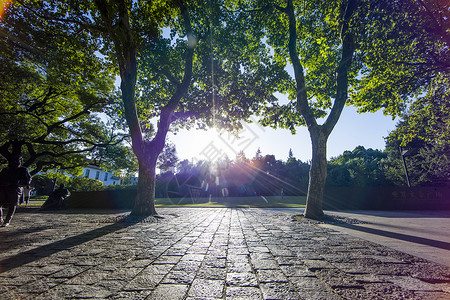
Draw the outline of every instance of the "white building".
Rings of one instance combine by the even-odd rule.
[[[122,180],[120,177],[114,176],[112,172],[105,171],[95,166],[90,165],[86,167],[85,167],[83,171],[83,177],[91,179],[94,179],[99,180],[103,182],[105,186],[112,185],[121,184]]]

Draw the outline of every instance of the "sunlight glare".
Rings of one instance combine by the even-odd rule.
[[[10,5],[12,1],[4,0],[0,0],[0,21],[2,20],[4,15],[6,11]]]

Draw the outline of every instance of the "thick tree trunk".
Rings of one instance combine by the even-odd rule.
[[[156,175],[156,166],[157,154],[156,157],[148,157],[146,162],[140,161],[139,164],[139,177],[137,193],[136,201],[133,209],[131,213],[132,215],[143,216],[151,216],[157,214],[155,207],[155,197]]]
[[[305,217],[313,219],[318,219],[322,217],[324,213],[323,214],[322,204],[327,172],[327,161],[326,156],[327,136],[320,130],[310,130],[310,134],[312,143],[312,158],[309,176],[309,183],[305,213]]]

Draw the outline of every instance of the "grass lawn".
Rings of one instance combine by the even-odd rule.
[[[157,198],[154,204],[158,207],[251,207],[284,208],[291,207],[296,208],[301,207],[305,207],[306,201],[306,196],[255,196],[253,197],[230,197],[224,198],[220,197],[214,198],[198,198],[194,199],[190,198]],[[48,196],[31,196],[28,207],[39,207],[44,203]]]
[[[192,207],[263,207],[273,208],[298,207],[305,207],[306,201],[306,196],[257,196],[253,197],[234,197],[220,198],[222,197],[214,198],[199,198],[195,199],[187,198],[156,198],[155,205],[159,207],[168,207],[173,206],[177,207],[181,206]]]

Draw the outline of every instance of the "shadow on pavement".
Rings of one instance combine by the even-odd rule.
[[[450,218],[450,211],[447,210],[435,211],[430,210],[426,211],[421,210],[413,211],[385,211],[363,210],[359,210],[355,211],[351,210],[345,210],[341,211],[335,210],[337,211],[329,211],[335,213],[347,213],[370,216],[388,218]]]
[[[434,247],[446,250],[450,250],[450,243],[431,239],[425,238],[404,234],[388,231],[360,226],[352,224],[334,224],[332,225],[350,229],[363,232],[372,234],[401,240]]]
[[[126,217],[126,218],[118,222],[99,228],[74,236],[37,247],[2,260],[0,262],[0,273],[2,273],[35,261],[52,255],[58,252],[69,249],[95,239],[117,231],[124,228],[128,227],[140,222],[146,218],[144,217]]]

